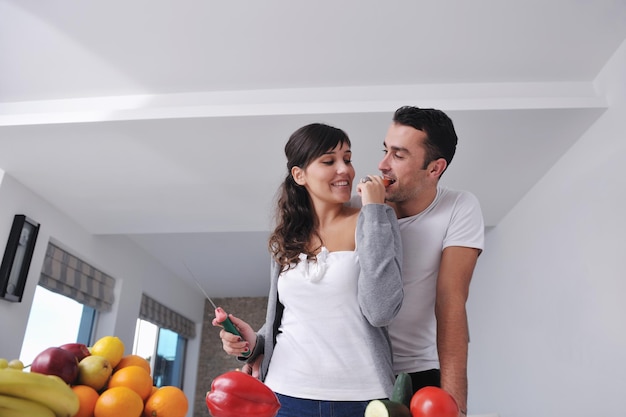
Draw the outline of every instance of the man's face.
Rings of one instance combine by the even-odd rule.
[[[392,123],[387,132],[384,142],[385,154],[378,167],[384,177],[389,178],[394,182],[386,188],[386,197],[387,201],[398,203],[409,200],[417,196],[421,190],[429,184],[428,180],[427,169],[423,169],[426,153],[423,143],[426,137],[424,132],[408,126]]]

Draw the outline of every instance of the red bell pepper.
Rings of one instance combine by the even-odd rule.
[[[266,385],[255,377],[240,371],[229,371],[215,378],[211,385],[211,391],[207,392],[206,397],[206,403],[210,413],[214,417],[275,417],[280,407],[279,401],[275,393]]]

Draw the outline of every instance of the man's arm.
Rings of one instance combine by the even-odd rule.
[[[452,246],[443,250],[437,284],[437,292],[435,308],[437,320],[437,344],[440,363],[442,388],[449,392],[457,401],[463,415],[467,409],[467,366],[469,334],[466,310],[466,303],[469,293],[469,286],[480,250],[472,248]]]

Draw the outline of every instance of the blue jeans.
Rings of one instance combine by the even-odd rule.
[[[281,407],[276,417],[362,417],[369,402],[370,401],[327,401],[304,399],[296,398],[283,395],[277,394]]]

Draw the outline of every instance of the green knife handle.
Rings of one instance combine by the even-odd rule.
[[[229,318],[227,318],[227,319],[221,322],[220,323],[226,331],[232,334],[242,337],[240,333]],[[241,356],[246,357],[250,355],[251,351],[249,350],[247,351],[242,353]]]

